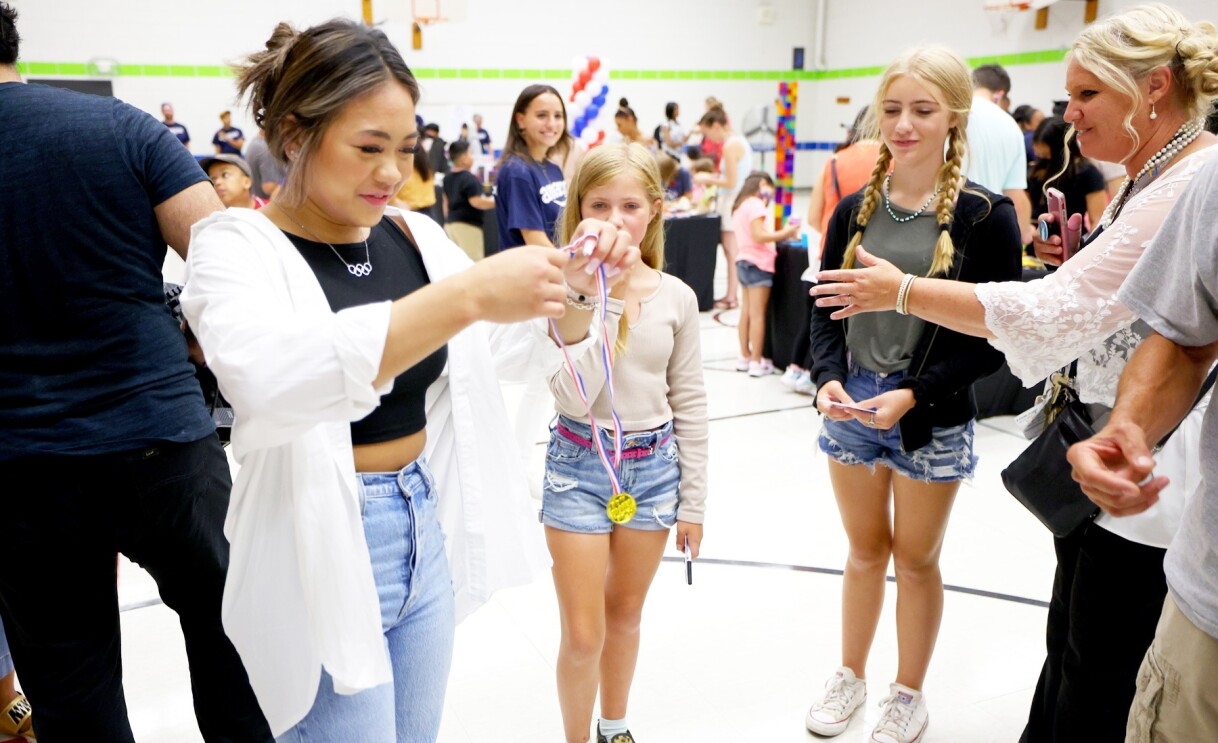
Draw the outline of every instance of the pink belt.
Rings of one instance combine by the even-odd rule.
[[[671,438],[671,433],[666,435],[655,445],[631,447],[622,450],[620,459],[633,459],[642,458],[652,455],[656,448],[664,446]],[[594,449],[594,442],[575,433],[561,424],[556,424],[556,429],[559,435],[568,440],[585,448]],[[607,450],[611,457],[613,450]]]

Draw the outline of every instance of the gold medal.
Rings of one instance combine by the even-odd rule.
[[[635,499],[627,493],[618,493],[613,496],[608,503],[606,510],[611,521],[616,524],[623,524],[629,522],[634,516],[637,509],[637,505]]]

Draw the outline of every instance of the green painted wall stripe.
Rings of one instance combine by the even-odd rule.
[[[829,80],[879,76],[884,70],[883,65],[823,70],[658,70],[618,69],[610,71],[610,80],[659,80],[778,81]],[[420,68],[413,69],[417,78],[453,80],[501,79],[557,81],[571,79],[571,70],[562,69]],[[110,77],[231,77],[235,74],[230,67],[222,65],[183,65],[119,64]],[[972,57],[967,60],[972,67],[990,63],[1013,66],[1062,62],[1066,53],[1064,48],[997,55]],[[22,61],[17,64],[18,72],[25,75],[79,77],[102,76],[91,63]]]

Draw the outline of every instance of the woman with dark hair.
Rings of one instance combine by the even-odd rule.
[[[658,139],[662,150],[680,162],[683,148],[691,136],[691,132],[686,130],[678,121],[680,111],[679,106],[676,102],[668,102],[665,107],[665,123],[660,126]]]
[[[1028,181],[1028,192],[1033,205],[1033,217],[1037,218],[1048,211],[1046,189],[1052,186],[1064,194],[1068,214],[1082,213],[1085,217],[1086,232],[1097,227],[1108,201],[1105,180],[1098,168],[1082,155],[1069,123],[1060,117],[1051,117],[1043,120],[1034,132],[1033,143],[1037,156],[1030,169]]]
[[[437,205],[435,172],[428,156],[414,157],[410,173],[406,181],[390,201],[392,206],[422,213],[435,218]],[[439,222],[444,218],[441,212]]]
[[[628,100],[624,97],[619,100],[619,107],[614,116],[615,124],[622,139],[626,144],[638,143],[654,151],[658,147],[655,139],[644,134],[638,127],[637,115],[629,105]]]
[[[567,305],[563,281],[582,296],[597,293],[588,261],[628,269],[639,257],[613,225],[588,219],[579,232],[599,234],[590,257],[534,247],[512,251],[473,264],[432,219],[385,208],[418,157],[417,81],[383,31],[338,19],[297,33],[285,24],[239,69],[239,94],[248,94],[272,155],[288,164],[286,182],[273,203],[260,211],[228,210],[194,225],[181,304],[221,388],[236,412],[231,444],[240,467],[226,520],[231,556],[222,618],[273,732],[280,741],[434,741],[438,732],[456,621],[501,587],[531,580],[546,563],[531,517],[527,481],[511,441],[496,373],[521,375],[559,368],[562,356],[536,317],[554,317],[563,340],[583,348],[591,313],[587,301]]]
[[[1045,118],[1044,113],[1029,104],[1022,104],[1015,109],[1011,115],[1019,125],[1024,137],[1026,154],[1028,162],[1032,163],[1036,157],[1033,149],[1034,133]]]
[[[574,139],[567,131],[565,106],[561,95],[553,86],[538,84],[526,87],[519,95],[513,108],[507,136],[496,174],[496,211],[501,249],[530,245],[554,246],[554,226],[559,214],[566,203],[566,186],[562,167],[553,160],[564,161],[574,146]]]

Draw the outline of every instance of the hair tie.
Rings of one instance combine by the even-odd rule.
[[[951,226],[951,222],[939,223],[939,230],[942,232],[950,232]]]

